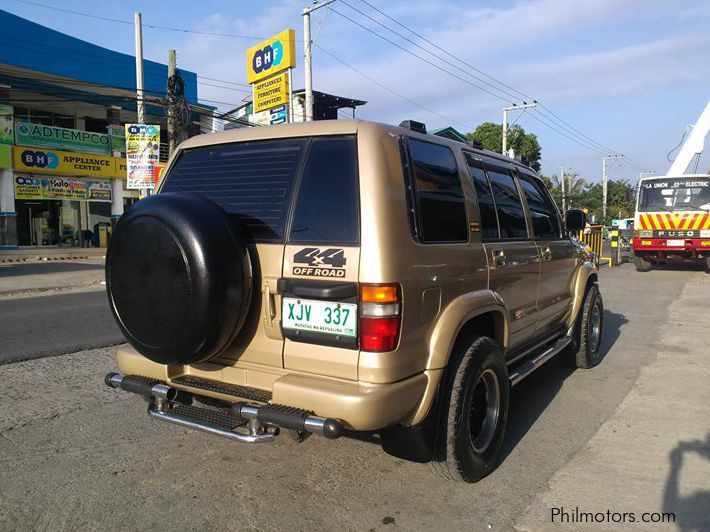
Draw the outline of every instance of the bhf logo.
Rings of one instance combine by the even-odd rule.
[[[138,124],[131,124],[128,128],[128,133],[132,135],[140,134],[147,135],[157,135],[157,130],[156,126],[152,125]]]
[[[253,71],[257,74],[277,66],[281,63],[283,56],[283,43],[279,40],[275,40],[274,42],[255,52],[252,58],[252,65]]]
[[[21,161],[23,165],[27,167],[48,168],[55,168],[59,165],[59,160],[56,154],[52,152],[37,151],[29,150],[24,150],[21,154]]]

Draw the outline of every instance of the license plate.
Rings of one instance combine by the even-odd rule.
[[[685,240],[681,239],[670,239],[672,240],[667,240],[667,246],[672,247],[684,247],[685,245]]]
[[[284,298],[282,310],[282,328],[287,329],[298,330],[333,335],[355,337],[357,333],[357,305],[353,304],[291,298]]]

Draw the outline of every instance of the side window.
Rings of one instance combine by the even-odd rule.
[[[473,181],[477,199],[480,215],[481,235],[483,239],[499,239],[499,230],[495,204],[489,181],[480,163],[468,154],[466,154],[466,158],[470,175]]]
[[[505,239],[527,238],[527,230],[525,214],[513,177],[508,171],[504,169],[486,165],[486,172],[488,175],[494,197],[500,229],[500,238]]]
[[[448,147],[409,138],[409,143],[412,162],[416,205],[419,221],[421,242],[462,242],[468,240],[468,232],[464,198],[456,161],[453,153]]]
[[[544,185],[535,178],[531,176],[519,173],[519,181],[526,198],[532,222],[532,226],[534,237],[544,239],[559,238],[561,233],[558,212],[549,195],[544,188]]]
[[[359,240],[359,207],[357,152],[355,137],[326,137],[314,138],[309,149],[299,190],[289,238],[290,242],[313,244],[357,244]]]

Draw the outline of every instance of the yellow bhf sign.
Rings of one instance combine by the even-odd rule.
[[[287,29],[272,37],[252,47],[247,50],[246,59],[247,79],[250,84],[254,83],[272,75],[296,66],[295,33],[294,29]]]
[[[289,87],[288,72],[274,75],[263,80],[253,84],[253,112],[255,113],[268,110],[272,108],[280,105],[289,103]]]
[[[120,170],[125,164],[125,159],[101,155],[42,149],[30,148],[22,146],[13,146],[13,166],[16,171],[46,174],[97,177],[125,177],[125,173],[121,175]]]

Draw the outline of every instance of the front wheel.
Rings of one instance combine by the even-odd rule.
[[[500,346],[489,337],[480,337],[460,350],[452,360],[458,366],[450,368],[444,382],[444,408],[434,465],[443,476],[450,479],[474,483],[493,471],[500,457],[507,423],[510,392],[507,367]]]
[[[652,262],[644,258],[643,256],[635,255],[634,260],[635,266],[637,271],[642,272],[647,272],[651,270],[653,266]]]

